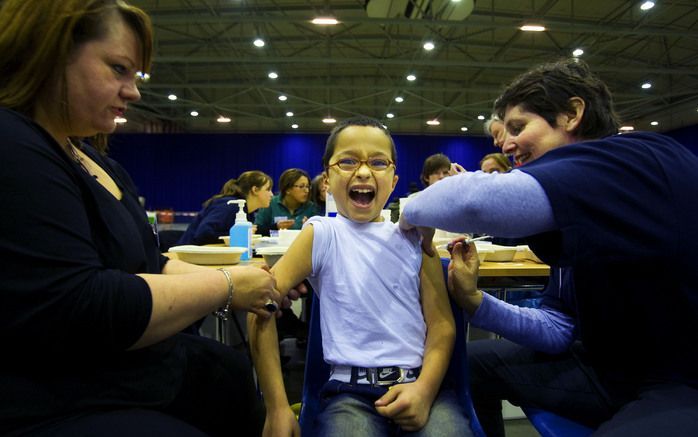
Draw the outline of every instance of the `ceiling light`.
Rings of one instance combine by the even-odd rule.
[[[323,123],[328,124],[332,124],[336,122],[336,119],[333,118],[329,116],[322,120]]]
[[[655,2],[651,1],[646,1],[640,5],[640,9],[644,11],[651,9],[655,6]]]
[[[396,116],[392,113],[387,113],[386,116],[387,118],[391,119],[395,117]]]
[[[440,121],[437,119],[427,120],[426,124],[432,126],[436,126],[440,125]]]
[[[265,42],[264,40],[260,38],[256,38],[253,42],[253,43],[256,47],[260,48],[265,46]]]
[[[268,78],[272,79],[276,79],[278,78],[278,74],[277,73],[272,71],[268,73]]]
[[[642,90],[643,89],[649,89],[653,86],[652,85],[650,82],[646,82],[641,85]]]
[[[578,57],[584,54],[584,50],[580,48],[576,48],[572,53],[572,54],[574,57]]]
[[[127,122],[127,119],[123,117],[117,117],[114,119],[115,123],[119,124],[123,124]]]
[[[217,120],[218,123],[228,123],[232,120],[230,118],[223,116],[219,116]]]
[[[433,42],[429,41],[427,43],[426,41],[423,45],[424,50],[429,51],[433,50],[435,48],[435,44]]]
[[[320,25],[335,25],[339,23],[340,22],[336,19],[332,17],[319,17],[315,18],[311,21],[313,24]]]
[[[483,115],[478,115],[477,118],[479,120],[485,120],[485,116]]]
[[[198,111],[194,111],[196,110],[192,111],[191,110],[190,115],[193,117],[197,117],[199,115]]]
[[[177,100],[177,96],[174,94],[170,94],[169,96],[168,94],[168,99],[172,101],[176,101]]]
[[[142,81],[143,82],[148,82],[150,78],[150,74],[139,71],[136,73],[136,77]]]
[[[414,74],[410,74],[406,76],[406,79],[409,81],[414,81],[416,80],[416,76]]]
[[[297,124],[293,124],[290,126],[294,129],[296,129],[300,126]]]
[[[649,123],[651,124],[649,125],[655,126],[659,125],[659,122],[657,121],[653,121]]]
[[[400,96],[396,96],[394,100],[398,103],[402,103],[404,100],[404,98]]]
[[[634,127],[632,126],[622,126],[618,129],[622,132],[629,132],[634,130]]]
[[[288,98],[288,97],[284,95],[280,95],[279,97],[278,95],[278,100],[282,101],[286,101]]]
[[[288,117],[293,117],[294,115],[294,113],[290,111],[289,111],[284,114]]]
[[[522,25],[519,29],[523,31],[537,32],[541,32],[546,30],[545,26],[539,25],[529,24],[531,25]]]
[[[463,126],[464,127],[462,127],[459,129],[463,132],[467,132],[468,131],[468,127]]]

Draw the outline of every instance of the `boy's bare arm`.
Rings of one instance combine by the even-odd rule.
[[[455,326],[446,288],[440,259],[438,255],[430,256],[424,253],[420,276],[422,309],[427,327],[423,365],[419,378],[415,382],[393,386],[389,392],[376,402],[377,411],[383,415],[389,417],[406,431],[410,432],[419,430],[426,424],[431,406],[438,393],[444,376],[448,368],[455,337]]]
[[[434,250],[435,256],[430,256],[423,253],[422,269],[420,273],[421,283],[421,299],[422,309],[427,327],[423,365],[419,380],[424,380],[427,386],[434,389],[432,401],[436,396],[449,364],[455,339],[455,324],[446,287],[441,261],[438,252]]]
[[[267,411],[267,419],[265,425],[265,435],[275,435],[279,433],[286,435],[292,434],[287,430],[293,430],[293,435],[297,435],[299,431],[295,418],[289,407],[282,376],[279,354],[278,342],[275,318],[261,318],[250,312],[248,316],[248,327],[251,352]],[[313,226],[307,226],[302,231],[281,259],[275,264],[271,270],[275,278],[278,290],[283,297],[293,287],[302,281],[311,273],[312,258]]]

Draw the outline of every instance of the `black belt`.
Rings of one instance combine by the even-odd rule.
[[[331,371],[330,378],[336,380],[347,383],[356,384],[369,384],[373,386],[388,386],[400,383],[412,382],[416,380],[420,373],[422,367],[411,369],[405,369],[397,366],[393,366],[372,368],[345,366],[333,366]]]

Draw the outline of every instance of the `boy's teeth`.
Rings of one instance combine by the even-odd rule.
[[[353,191],[360,193],[369,193],[373,191],[369,189],[368,189],[354,189]]]

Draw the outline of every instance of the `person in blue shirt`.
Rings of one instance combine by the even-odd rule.
[[[310,187],[310,179],[306,171],[296,168],[284,170],[279,179],[279,194],[273,197],[268,208],[259,209],[254,222],[257,226],[257,232],[266,236],[270,235],[270,230],[287,229],[299,230],[308,218],[317,214],[316,207],[309,197]]]
[[[455,244],[448,280],[454,297],[470,316],[470,323],[500,334],[509,340],[471,342],[468,347],[473,395],[478,415],[488,435],[503,435],[500,399],[547,410],[598,429],[594,435],[615,436],[698,435],[698,271],[695,267],[695,249],[698,245],[698,158],[675,140],[659,134],[644,132],[617,135],[619,124],[608,88],[580,60],[572,59],[541,65],[517,78],[496,101],[495,110],[508,130],[502,152],[512,155],[520,167],[506,174],[464,173],[429,187],[405,208],[401,217],[403,228],[419,227],[429,242],[429,226],[467,232],[481,232],[512,237],[525,237],[536,254],[551,266],[551,277],[540,309],[518,308],[477,290],[477,260],[474,247]]]
[[[249,222],[254,222],[254,212],[261,208],[267,208],[271,203],[273,182],[270,176],[260,171],[253,170],[244,172],[236,179],[231,179],[225,183],[220,192],[203,203],[203,208],[196,217],[179,240],[178,245],[191,244],[200,245],[221,243],[219,237],[228,235],[231,226],[233,226],[238,208],[238,204],[228,204],[230,200],[246,199],[245,207]]]

